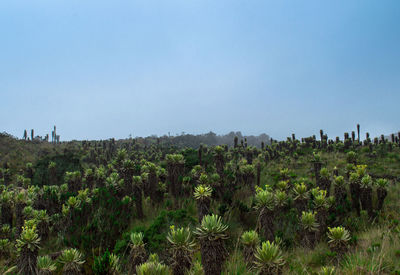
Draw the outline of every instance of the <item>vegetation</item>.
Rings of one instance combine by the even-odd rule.
[[[0,274],[178,274],[398,274],[400,270],[400,186],[400,148],[399,137],[360,140],[347,133],[343,141],[338,138],[331,140],[321,129],[320,138],[310,137],[297,140],[294,135],[285,141],[276,141],[266,138],[259,145],[249,138],[231,136],[224,146],[211,139],[201,145],[190,138],[141,139],[61,142],[53,136],[52,143],[37,139],[17,139],[5,134],[0,135]],[[191,148],[180,146],[187,143],[193,143]]]

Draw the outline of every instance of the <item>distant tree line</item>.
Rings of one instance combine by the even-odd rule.
[[[230,147],[234,147],[234,142],[236,140],[244,145],[253,146],[260,148],[262,143],[267,145],[271,143],[271,139],[269,135],[263,133],[257,136],[249,135],[251,136],[244,136],[240,131],[236,132],[232,131],[225,135],[218,135],[215,133],[210,131],[209,133],[196,135],[188,134],[184,134],[176,136],[169,136],[165,135],[160,137],[152,136],[144,138],[140,138],[146,143],[152,143],[154,140],[158,143],[165,144],[174,145],[178,147],[185,147],[198,148],[202,144],[209,146],[215,146],[220,144],[224,144]]]

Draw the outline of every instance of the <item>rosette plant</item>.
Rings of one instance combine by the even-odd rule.
[[[354,172],[352,174],[351,172],[349,177],[350,187],[350,192],[352,200],[352,208],[356,210],[358,215],[360,214],[360,178],[358,173]]]
[[[361,180],[360,187],[361,192],[361,196],[360,196],[362,208],[367,211],[370,217],[374,216],[373,215],[372,195],[372,189],[373,183],[372,179],[369,175],[365,175]]]
[[[304,245],[309,247],[313,247],[315,246],[316,238],[319,229],[319,225],[317,222],[315,213],[311,211],[307,212],[303,211],[301,216],[300,219],[300,224],[302,228],[301,237],[302,241]]]
[[[167,154],[166,157],[168,175],[169,187],[169,193],[175,198],[177,198],[181,193],[180,177],[181,179],[182,177],[184,172],[184,168],[185,160],[183,155],[181,154]]]
[[[12,245],[9,239],[4,239],[0,238],[0,258],[5,258],[10,256],[11,248]]]
[[[279,246],[273,242],[266,241],[262,243],[260,247],[257,248],[255,255],[255,265],[256,269],[260,275],[269,275],[282,274],[282,268],[285,263],[281,250]]]
[[[37,210],[34,215],[36,220],[37,220],[38,225],[37,226],[38,232],[40,237],[43,241],[47,240],[50,228],[49,230],[50,217],[47,213],[47,210]]]
[[[223,147],[221,146],[216,146],[214,149],[214,157],[216,168],[216,170],[220,177],[222,178],[224,177],[224,173],[225,160],[224,155],[225,151]]]
[[[16,235],[19,236],[22,230],[22,227],[24,223],[24,218],[23,211],[28,202],[27,193],[25,189],[20,189],[22,190],[17,191],[14,194],[15,213],[16,219]]]
[[[346,228],[339,226],[340,227],[328,228],[328,234],[327,232],[328,240],[328,244],[332,251],[336,252],[339,255],[341,255],[347,251],[349,244],[350,238],[350,234],[348,230]]]
[[[377,191],[377,197],[378,201],[377,204],[377,209],[378,211],[382,210],[383,204],[385,199],[387,195],[387,188],[389,183],[390,182],[386,179],[381,178],[376,181]]]
[[[56,265],[52,259],[48,256],[47,255],[45,256],[39,256],[37,259],[37,263],[38,275],[51,275],[56,269]]]
[[[173,258],[172,269],[174,275],[183,275],[190,270],[192,263],[192,258],[196,243],[193,241],[191,232],[189,228],[181,228],[175,229],[175,227],[171,225],[170,231],[167,237],[167,239],[171,245],[172,257]]]
[[[241,238],[241,242],[243,246],[243,252],[246,263],[249,267],[252,267],[255,259],[254,255],[258,246],[259,246],[260,240],[258,233],[254,230],[250,230],[252,231],[247,231],[242,234]]]
[[[139,275],[170,275],[172,274],[168,266],[159,261],[158,256],[155,254],[150,255],[150,256],[148,261],[136,267],[136,274]]]
[[[196,200],[197,204],[198,216],[199,222],[201,222],[204,216],[208,214],[209,214],[209,212],[211,201],[212,190],[210,186],[204,185],[202,184],[196,187],[195,186],[194,197]],[[204,178],[203,175],[199,178],[201,179]]]
[[[320,171],[320,175],[321,189],[326,190],[329,197],[331,185],[330,174],[328,169],[324,167]]]
[[[57,261],[61,267],[62,273],[64,275],[78,275],[83,274],[82,271],[82,265],[83,265],[85,261],[83,256],[80,251],[74,248],[70,248],[62,251],[61,255],[58,257]]]
[[[276,187],[277,190],[283,191],[287,191],[289,188],[289,181],[287,180],[282,180],[278,182],[275,187]]]
[[[240,165],[239,171],[245,185],[249,187],[252,194],[254,193],[255,189],[255,172],[254,165],[249,164],[245,164],[241,166]]]
[[[225,247],[224,242],[228,237],[226,233],[228,226],[223,223],[221,218],[217,215],[208,215],[203,217],[201,224],[196,230],[195,233],[199,240],[201,248],[201,259],[205,274],[206,275],[210,275],[221,274],[222,268],[227,255]]]
[[[300,213],[305,210],[310,196],[308,189],[305,183],[303,182],[299,183],[297,183],[294,185],[293,192],[293,198],[295,202],[295,205],[297,209],[299,212]]]
[[[13,220],[13,214],[12,210],[13,200],[13,191],[3,190],[1,194],[0,193],[1,220],[0,219],[1,224],[9,224],[11,227]]]
[[[278,209],[279,212],[281,212],[285,211],[288,205],[288,201],[289,197],[287,193],[284,191],[280,190],[276,190],[275,193],[275,197],[276,205]]]
[[[343,177],[344,176],[338,176],[334,178],[335,194],[336,201],[338,205],[344,205],[347,198],[347,191],[346,189],[347,185]]]
[[[256,210],[258,210],[258,225],[262,232],[264,237],[268,240],[274,240],[274,220],[276,208],[276,202],[274,193],[273,193],[267,189],[265,190],[258,188],[254,197],[255,205]]]
[[[40,247],[40,238],[37,232],[35,224],[29,224],[22,227],[22,231],[19,238],[16,242],[16,246],[18,250],[19,254],[17,261],[17,268],[20,274],[37,274],[37,263],[38,251]]]
[[[143,240],[144,236],[142,232],[134,232],[130,234],[130,244],[129,242],[130,249],[130,253],[128,259],[129,265],[128,269],[130,274],[134,273],[136,269],[137,266],[145,262],[147,262],[146,261],[148,257],[147,253],[145,249],[145,245]]]
[[[315,194],[313,202],[314,210],[316,211],[316,215],[317,221],[320,224],[319,229],[320,233],[324,233],[326,230],[326,222],[328,214],[328,210],[330,206],[330,202],[328,200],[327,195],[327,191],[325,190],[320,190]]]

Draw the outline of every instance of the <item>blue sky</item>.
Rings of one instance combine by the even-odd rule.
[[[0,129],[22,138],[23,129],[34,129],[37,134],[46,135],[55,123],[62,140],[121,138],[183,132],[199,134],[211,131],[218,133],[240,130],[245,134],[267,133],[278,140],[294,133],[299,137],[318,134],[321,128],[332,138],[354,129],[357,123],[361,124],[362,132],[369,131],[372,136],[400,131],[400,0],[369,1],[337,1],[195,0],[142,1],[124,0],[103,1],[99,0],[1,0],[0,5]]]

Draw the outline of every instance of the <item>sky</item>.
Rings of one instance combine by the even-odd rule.
[[[284,139],[294,133],[299,137],[318,135],[322,128],[331,139],[356,129],[356,124],[360,123],[362,135],[367,131],[373,136],[400,131],[400,1],[396,0],[277,1],[261,0],[112,0],[1,0],[0,5],[0,130],[22,138],[24,129],[35,129],[35,134],[45,136],[55,124],[62,140],[123,138],[140,136],[188,133],[199,134],[212,131],[221,135],[235,130],[247,135],[266,133],[276,139]]]

